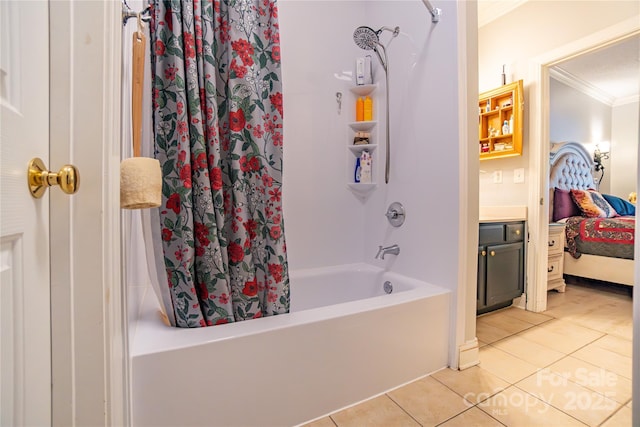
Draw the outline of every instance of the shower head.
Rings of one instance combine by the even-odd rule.
[[[354,31],[353,36],[354,41],[356,45],[362,49],[367,50],[375,50],[376,46],[380,44],[379,40],[378,33],[371,28],[366,26],[360,26]]]

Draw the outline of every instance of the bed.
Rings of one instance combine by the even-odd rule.
[[[636,212],[634,206],[616,196],[603,195],[596,190],[598,186],[592,177],[593,163],[591,156],[581,143],[574,142],[552,143],[550,154],[550,178],[549,182],[550,202],[550,222],[562,222],[566,224],[565,233],[564,274],[632,286],[634,282],[634,253],[635,217],[627,214]]]

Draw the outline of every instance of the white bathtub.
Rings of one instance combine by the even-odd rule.
[[[291,272],[291,313],[220,326],[195,329],[168,328],[160,322],[154,297],[148,292],[131,346],[132,412],[134,426],[284,426],[299,424],[373,396],[447,366],[450,291],[362,263],[328,268]],[[382,288],[385,280],[391,281],[395,290],[386,295]]]

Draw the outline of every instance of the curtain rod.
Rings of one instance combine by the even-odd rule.
[[[138,16],[138,12],[133,11],[127,4],[126,0],[122,0],[122,13],[123,27],[127,22],[131,18],[135,18]],[[141,16],[141,20],[146,22],[150,21],[150,6],[148,6],[140,12],[139,12]]]

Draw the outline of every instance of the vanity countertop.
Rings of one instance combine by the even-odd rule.
[[[513,221],[522,221],[527,219],[527,206],[479,206],[479,222],[481,223]]]

